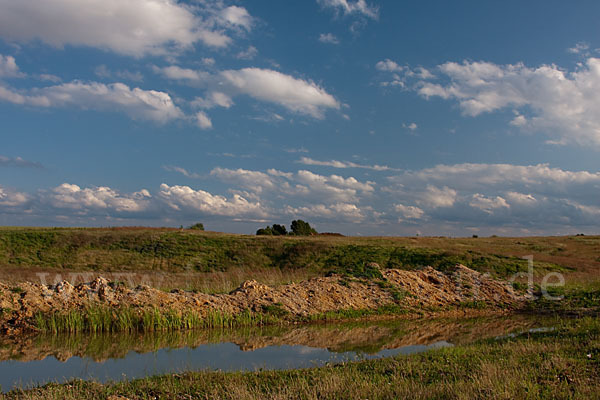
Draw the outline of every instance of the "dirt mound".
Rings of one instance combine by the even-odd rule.
[[[482,302],[493,305],[512,305],[519,297],[507,282],[493,279],[487,275],[479,273],[462,265],[457,265],[452,273],[447,275],[430,267],[425,268],[419,271],[388,270],[383,272],[386,280],[412,294],[408,301],[412,305],[424,305],[435,306],[454,305],[469,302]]]
[[[139,286],[133,289],[100,277],[90,282],[73,286],[67,280],[51,286],[27,283],[11,288],[0,282],[0,301],[2,326],[5,331],[32,327],[36,313],[48,313],[83,309],[91,304],[117,308],[128,307],[143,310],[158,308],[165,310],[193,310],[204,316],[215,310],[236,314],[249,310],[256,312],[276,312],[287,315],[290,320],[317,314],[350,309],[373,310],[386,306],[396,305],[415,311],[429,311],[437,309],[460,309],[469,304],[480,304],[491,310],[504,310],[512,308],[525,299],[516,293],[507,282],[495,280],[459,264],[452,273],[445,274],[430,267],[418,271],[382,270],[383,279],[369,280],[338,276],[321,277],[281,286],[271,287],[252,280],[242,283],[240,287],[228,294],[212,295],[175,290],[168,293],[146,286]]]

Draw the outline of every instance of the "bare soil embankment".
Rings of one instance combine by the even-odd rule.
[[[388,306],[401,306],[409,313],[417,313],[441,311],[463,313],[473,309],[489,312],[503,312],[516,309],[526,298],[515,292],[508,282],[494,279],[458,264],[453,271],[444,273],[429,267],[416,271],[408,271],[393,269],[381,270],[381,279],[362,279],[335,275],[310,279],[302,282],[272,287],[253,281],[246,281],[240,287],[228,294],[207,294],[175,290],[168,293],[146,286],[130,288],[99,277],[91,282],[74,286],[65,281],[49,286],[31,283],[25,283],[10,287],[0,282],[1,327],[5,333],[35,329],[35,315],[58,313],[74,310],[84,310],[92,305],[117,309],[124,307],[132,308],[141,312],[154,309],[195,312],[204,317],[214,310],[234,315],[249,311],[259,313],[275,311],[287,321],[297,321],[331,312],[346,310],[375,310]]]

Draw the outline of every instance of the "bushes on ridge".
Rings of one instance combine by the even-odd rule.
[[[284,225],[274,224],[257,230],[256,235],[284,236],[287,235],[303,236],[307,236],[316,235],[317,231],[311,227],[309,223],[302,220],[294,220],[291,224],[291,230],[289,233]]]

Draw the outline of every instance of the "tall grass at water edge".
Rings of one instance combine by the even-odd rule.
[[[240,326],[248,326],[272,324],[280,320],[280,316],[253,312],[248,310],[235,314],[229,312],[213,310],[204,315],[192,310],[179,311],[170,309],[162,311],[158,308],[139,310],[129,307],[115,309],[99,306],[92,306],[84,309],[50,313],[36,313],[35,318],[35,327],[42,332],[62,333],[91,332],[95,333],[108,332],[136,332],[168,331],[188,329],[213,328],[230,328]]]

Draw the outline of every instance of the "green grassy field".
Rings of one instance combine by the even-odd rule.
[[[487,399],[586,399],[600,398],[600,322],[596,317],[575,319],[556,319],[552,330],[546,332],[526,333],[514,337],[484,340],[468,345],[447,348],[410,356],[400,356],[379,360],[355,362],[310,369],[282,371],[265,371],[241,373],[199,372],[159,376],[126,382],[102,384],[92,382],[76,381],[64,385],[53,384],[27,391],[14,391],[6,395],[5,399],[197,399],[387,399],[406,398]]]
[[[88,272],[97,274],[118,272],[141,273],[161,278],[157,286],[214,292],[224,292],[232,289],[246,279],[256,279],[268,284],[287,283],[334,272],[362,277],[371,277],[374,272],[366,266],[372,261],[384,268],[414,269],[429,265],[441,270],[460,263],[481,272],[489,272],[494,276],[504,278],[527,270],[527,262],[522,256],[533,255],[537,276],[549,271],[565,273],[570,282],[587,282],[600,279],[600,236],[508,238],[376,237],[363,238],[322,236],[304,237],[261,237],[174,229],[126,228],[87,229],[83,228],[0,228],[0,280],[11,282],[39,279],[35,275],[41,271],[66,274],[76,272]]]

